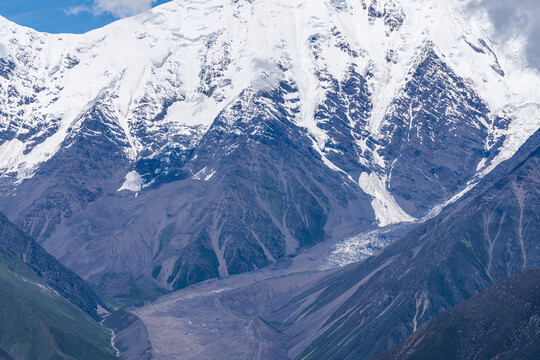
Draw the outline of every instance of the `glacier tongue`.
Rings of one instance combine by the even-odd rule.
[[[42,34],[0,19],[0,209],[15,220],[62,262],[87,279],[100,283],[110,299],[130,294],[145,294],[148,289],[177,289],[215,277],[257,270],[322,242],[325,247],[340,239],[347,239],[333,248],[332,262],[343,263],[361,259],[356,255],[369,256],[392,240],[384,233],[385,226],[406,227],[459,197],[499,163],[510,157],[540,125],[540,75],[519,62],[519,46],[504,48],[488,40],[489,29],[462,14],[463,0],[176,0],[85,34]]]

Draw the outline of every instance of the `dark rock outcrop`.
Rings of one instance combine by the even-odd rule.
[[[483,360],[493,359],[508,360],[515,359],[532,360],[537,359],[540,352],[540,270],[536,269],[520,273],[501,280],[477,296],[447,312],[431,320],[403,341],[389,350],[373,357],[372,360],[406,359],[436,359],[447,360],[474,359]]]
[[[48,284],[76,306],[83,310],[95,319],[99,319],[100,317],[97,312],[98,306],[106,308],[106,306],[87,284],[77,275],[72,271],[66,268],[57,260],[32,239],[22,232],[14,225],[0,212],[0,249],[12,253],[36,272],[40,276],[45,279]]]
[[[521,271],[540,267],[540,132],[536,132],[513,158],[501,164],[464,197],[446,208],[436,217],[419,226],[381,251],[378,255],[358,264],[347,267],[294,298],[276,313],[268,315],[268,321],[273,321],[282,333],[291,354],[303,359],[324,359],[365,358],[391,347],[419,328],[423,323],[480,293],[500,279]]]

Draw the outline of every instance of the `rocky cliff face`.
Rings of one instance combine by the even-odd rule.
[[[0,300],[2,304],[0,311],[0,359],[11,359],[63,358],[67,356],[79,359],[100,359],[107,360],[116,358],[115,351],[111,345],[109,332],[100,325],[101,316],[105,311],[103,303],[79,276],[67,269],[33,240],[25,235],[6,219],[4,215],[0,213]]]
[[[538,128],[538,91],[528,91],[513,63],[501,63],[482,33],[469,26],[451,1],[427,5],[422,1],[273,1],[204,2],[176,1],[84,35],[46,35],[1,20],[0,101],[1,209],[56,257],[86,279],[96,282],[107,296],[124,299],[150,296],[164,289],[176,289],[210,278],[257,269],[327,239],[337,239],[382,225],[414,220],[453,197],[510,155]]]
[[[374,357],[373,359],[396,359],[429,358],[434,357],[442,359],[469,359],[473,357],[480,359],[535,359],[540,349],[540,298],[540,270],[530,270],[499,281],[494,285],[477,296],[446,313],[431,320],[415,333],[393,348]]]
[[[347,267],[294,297],[276,312],[269,314],[266,320],[280,330],[292,356],[304,359],[335,359],[349,357],[366,358],[390,347],[417,330],[427,321],[478,294],[492,285],[498,280],[519,272],[540,267],[540,233],[539,222],[540,189],[539,184],[540,132],[536,132],[512,159],[501,164],[464,197],[445,209],[437,216],[421,225],[388,246],[375,256],[357,264]],[[465,341],[474,347],[473,337]],[[487,346],[483,351],[492,351]]]
[[[23,233],[2,214],[0,212],[0,251],[7,253],[12,257],[17,258],[19,262],[23,263],[40,277],[40,281],[46,284],[72,303],[72,304],[81,309],[96,320],[100,320],[99,309],[100,307],[102,312],[107,307],[88,285],[77,275],[70,270],[66,268],[32,239]]]

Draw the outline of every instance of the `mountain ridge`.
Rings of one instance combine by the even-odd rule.
[[[65,268],[62,264],[51,255],[46,252],[43,248],[13,225],[5,216],[4,214],[0,213],[0,248],[7,252],[11,253],[23,262],[45,280],[51,287],[74,305],[84,311],[95,320],[100,320],[101,318],[99,311],[107,312],[107,307],[103,302],[83,280],[70,270]]]
[[[466,359],[473,356],[479,359],[490,359],[496,357],[500,359],[534,359],[540,346],[540,341],[538,337],[538,322],[539,304],[537,296],[540,292],[538,288],[538,277],[540,270],[536,269],[516,274],[501,280],[480,294],[446,313],[429,321],[416,332],[401,343],[390,349],[370,359],[405,359],[409,358],[426,359],[436,356],[441,359]]]
[[[446,208],[434,218],[425,222],[383,249],[375,256],[345,268],[292,298],[281,309],[264,317],[281,331],[291,357],[310,359],[351,357],[366,358],[393,346],[415,331],[428,320],[452,308],[486,289],[500,279],[521,271],[538,268],[538,200],[538,164],[540,152],[540,134],[538,130],[512,159],[502,163],[465,196]]]
[[[83,281],[71,271],[67,269],[32,240],[21,232],[0,213],[0,296],[2,303],[0,311],[0,359],[34,359],[38,358],[49,359],[115,359],[115,353],[111,345],[109,332],[100,325],[101,315],[106,312],[103,303]]]
[[[259,269],[304,247],[361,233],[377,227],[417,219],[467,189],[500,162],[511,156],[539,125],[534,121],[540,102],[532,81],[524,85],[523,76],[537,76],[496,55],[482,31],[468,25],[452,0],[426,6],[425,2],[347,1],[278,2],[209,0],[184,2],[178,0],[83,35],[43,35],[2,21],[0,39],[3,48],[0,110],[3,115],[0,125],[0,209],[62,262],[88,280],[97,283],[108,296],[125,299],[178,288],[213,277]]]

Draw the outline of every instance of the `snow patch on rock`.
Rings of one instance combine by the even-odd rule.
[[[142,189],[144,181],[142,177],[139,173],[135,171],[132,171],[127,174],[125,178],[125,182],[123,184],[117,191],[121,191],[125,190],[133,192],[138,192]]]
[[[6,58],[8,56],[8,52],[6,47],[2,44],[0,44],[0,58]]]
[[[0,147],[0,169],[12,169],[18,164],[23,153],[26,147],[24,143],[17,139],[12,139],[14,140],[4,142]]]
[[[480,177],[483,177],[493,170],[498,165],[502,162],[511,158],[521,147],[540,127],[540,105],[535,103],[529,103],[516,107],[510,108],[507,112],[513,119],[507,131],[507,136],[500,152],[491,163],[480,172]]]
[[[408,215],[397,203],[386,187],[386,176],[379,176],[374,172],[370,174],[366,173],[361,174],[358,183],[364,192],[373,197],[372,206],[380,226],[384,226],[396,223],[405,222],[411,222],[415,220],[412,216]]]

